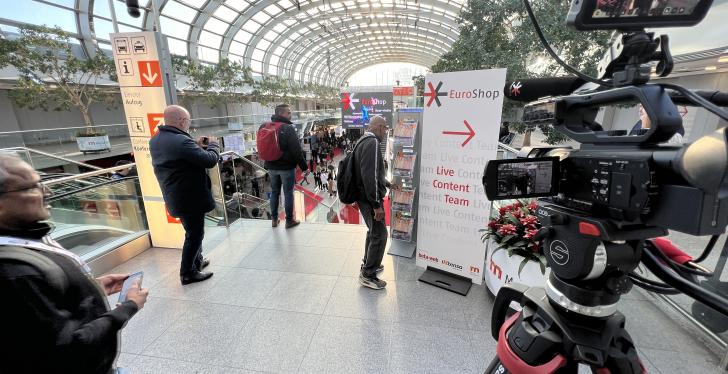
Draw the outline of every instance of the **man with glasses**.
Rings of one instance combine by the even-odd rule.
[[[377,278],[377,272],[383,270],[382,263],[388,235],[385,223],[384,198],[387,192],[387,188],[399,189],[399,185],[392,184],[386,180],[384,161],[379,145],[386,140],[386,135],[388,131],[386,120],[380,116],[371,117],[367,130],[355,147],[354,156],[354,162],[358,167],[355,173],[359,195],[357,199],[357,204],[366,224],[368,229],[365,245],[365,252],[359,280],[363,286],[378,290],[386,288],[386,281]]]
[[[203,136],[193,140],[189,133],[190,115],[185,108],[172,104],[164,110],[164,125],[158,127],[158,132],[150,141],[150,149],[154,171],[160,186],[167,209],[171,216],[179,218],[186,232],[182,253],[180,276],[182,285],[203,281],[212,277],[213,273],[200,271],[210,264],[202,255],[202,243],[204,236],[204,224],[205,214],[215,208],[211,187],[211,182],[205,170],[216,166],[220,156],[220,145],[214,140]]]
[[[119,292],[128,274],[111,274],[94,279],[87,264],[77,255],[63,248],[48,236],[52,226],[45,222],[50,216],[46,200],[50,193],[40,182],[40,177],[30,165],[13,155],[0,155],[0,293],[2,300],[0,311],[0,329],[3,337],[0,341],[0,373],[110,373],[118,351],[118,333],[132,316],[145,305],[148,292],[136,283],[130,288],[125,302],[110,311],[106,296]]]

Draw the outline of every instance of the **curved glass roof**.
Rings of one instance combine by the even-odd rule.
[[[270,74],[306,83],[311,82],[337,87],[352,74],[366,67],[387,62],[406,62],[426,66],[432,66],[459,36],[457,18],[468,0],[313,0],[155,0],[160,6],[160,29],[168,38],[171,53],[214,64],[224,57],[250,66],[256,75]],[[3,29],[16,27],[24,23],[56,25],[74,34],[86,52],[94,51],[94,43],[109,49],[109,33],[113,32],[112,15],[108,0],[19,0],[8,6],[10,10],[0,18]],[[152,0],[139,0],[146,9],[138,19],[129,16],[123,1],[113,0],[114,9],[121,32],[153,29]]]
[[[74,35],[85,53],[93,54],[97,45],[110,50],[109,33],[113,32],[112,16],[115,12],[120,32],[154,29],[154,17],[151,11],[152,2],[159,4],[160,12],[159,27],[168,38],[170,52],[204,62],[215,63],[226,57],[252,68],[254,75],[270,74],[305,83],[311,82],[331,86],[339,86],[352,74],[367,67],[388,62],[402,62],[431,67],[458,38],[459,25],[457,19],[468,0],[139,0],[144,9],[140,18],[129,17],[124,0],[16,0],[3,5],[3,12],[0,16],[0,29],[10,31],[23,24],[41,24],[56,25]],[[728,10],[728,0],[715,0],[707,18],[696,28],[665,30],[672,39],[671,48],[677,54],[694,54],[713,49],[723,53],[728,41],[724,20]],[[697,34],[704,36],[695,41]]]

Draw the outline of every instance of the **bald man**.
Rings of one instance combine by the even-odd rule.
[[[383,269],[381,265],[387,240],[388,234],[385,223],[384,198],[387,192],[387,188],[398,189],[398,185],[389,183],[385,177],[384,159],[380,150],[380,145],[386,138],[388,127],[385,119],[380,116],[373,116],[366,131],[355,146],[354,157],[354,164],[358,166],[356,173],[359,194],[357,201],[359,209],[368,229],[365,245],[365,252],[359,280],[361,285],[373,289],[380,290],[385,288],[386,282],[377,277],[377,273]]]
[[[215,205],[211,189],[211,182],[205,170],[215,167],[219,159],[220,148],[217,142],[206,137],[199,137],[194,141],[188,132],[190,125],[190,113],[182,107],[173,104],[164,110],[164,125],[158,127],[158,133],[150,140],[150,148],[154,172],[158,180],[168,212],[171,216],[179,218],[186,232],[182,253],[180,276],[182,285],[203,281],[213,276],[212,272],[200,271],[209,264],[209,260],[202,258],[202,243],[204,236],[204,224],[205,214],[214,209]]]

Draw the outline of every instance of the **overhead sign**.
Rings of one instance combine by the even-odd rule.
[[[414,87],[410,86],[402,86],[398,87],[393,87],[393,95],[396,96],[413,96],[414,94]]]
[[[481,240],[481,230],[487,227],[490,204],[486,197],[482,184],[483,171],[487,162],[496,158],[503,101],[502,88],[505,81],[505,69],[432,74],[426,77],[426,99],[422,129],[422,137],[417,236],[417,265],[421,267],[431,266],[461,276],[471,278],[474,283],[482,284],[485,257],[485,245]]]
[[[164,85],[165,78],[160,65],[160,59],[157,35],[153,32],[111,33],[114,58],[126,117],[145,207],[152,243],[156,247],[181,248],[184,240],[184,231],[177,221],[170,221],[163,202],[162,194],[153,170],[149,148],[149,139],[157,133],[158,126],[163,124],[163,112],[166,106],[174,101],[164,92],[174,92],[173,89],[166,91]]]
[[[377,115],[384,117],[388,124],[392,124],[393,96],[392,92],[341,92],[342,114],[342,125],[344,129],[355,128],[362,128],[366,126],[368,122],[365,117],[371,117]]]

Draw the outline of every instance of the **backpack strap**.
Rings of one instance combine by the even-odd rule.
[[[22,263],[36,268],[44,277],[51,286],[63,295],[68,287],[68,279],[63,269],[49,258],[32,249],[10,246],[2,246],[0,249],[0,262],[13,262]]]

